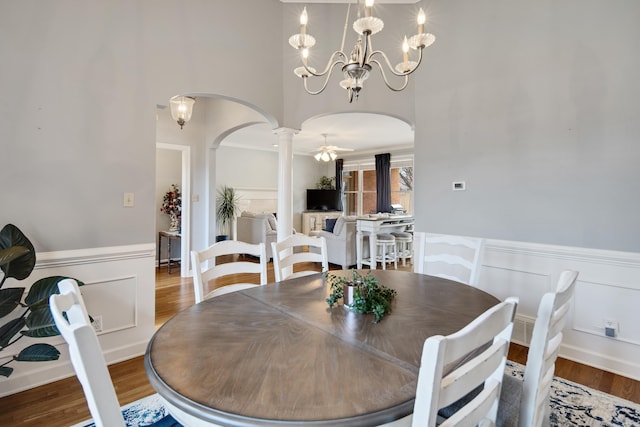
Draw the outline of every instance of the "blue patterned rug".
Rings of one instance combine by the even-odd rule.
[[[551,406],[550,427],[596,426],[601,427],[640,427],[640,405],[563,379],[555,376],[551,386],[550,399]],[[518,378],[523,379],[524,366],[511,362],[507,363],[506,373]]]
[[[551,389],[551,427],[595,426],[600,427],[640,427],[640,405],[610,395],[563,379],[555,377]],[[151,426],[174,427],[182,427],[168,413],[163,404],[162,398],[155,394],[122,407],[127,427]],[[515,377],[523,378],[524,366],[508,361],[506,373]],[[94,427],[93,422],[87,421],[72,427]]]

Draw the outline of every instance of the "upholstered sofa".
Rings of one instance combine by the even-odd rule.
[[[265,243],[266,247],[267,257],[272,259],[271,243],[277,241],[277,224],[275,216],[269,213],[265,214],[254,213],[245,211],[237,218],[237,240],[254,244],[261,243]]]
[[[332,229],[327,230],[325,225],[324,230],[313,232],[319,237],[325,237],[327,245],[328,261],[333,264],[340,265],[344,270],[357,263],[356,252],[356,221],[355,217],[350,217],[340,216],[335,222]]]

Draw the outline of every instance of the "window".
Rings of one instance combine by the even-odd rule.
[[[376,212],[376,179],[375,162],[361,163],[357,162],[351,163],[345,162],[343,172],[343,184],[344,210],[346,215],[362,215]],[[413,213],[413,158],[408,158],[395,159],[391,157],[391,203],[401,205],[408,215]]]

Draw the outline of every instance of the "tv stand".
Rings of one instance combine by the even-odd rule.
[[[304,211],[302,214],[302,234],[310,235],[311,231],[318,231],[323,229],[327,218],[337,218],[343,215],[343,211],[327,210],[314,210],[312,211]]]

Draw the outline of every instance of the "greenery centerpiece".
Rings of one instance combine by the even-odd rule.
[[[42,338],[60,335],[50,311],[49,302],[50,295],[59,293],[57,283],[68,277],[58,276],[45,277],[34,282],[23,302],[24,287],[3,287],[8,277],[20,281],[26,279],[34,269],[36,261],[35,249],[27,237],[14,224],[7,224],[0,231],[0,268],[4,274],[0,283],[0,318],[8,317],[10,319],[0,326],[0,350],[4,351],[8,347],[25,337]],[[0,364],[0,376],[9,377],[14,369],[6,365],[14,361],[29,362],[58,360],[60,353],[54,346],[44,343],[35,343],[24,348],[4,363]],[[78,285],[85,285],[79,280]]]
[[[218,228],[220,232],[218,240],[223,240],[230,235],[231,226],[239,213],[239,197],[234,188],[225,185],[218,190],[218,194],[216,200],[216,215],[218,222]]]
[[[374,323],[378,323],[385,315],[391,311],[391,303],[397,293],[396,291],[379,284],[379,282],[370,271],[366,275],[360,274],[358,271],[351,269],[351,278],[327,273],[327,278],[330,282],[331,292],[326,301],[331,309],[342,297],[345,306],[356,313],[363,314],[372,313],[374,316]]]

